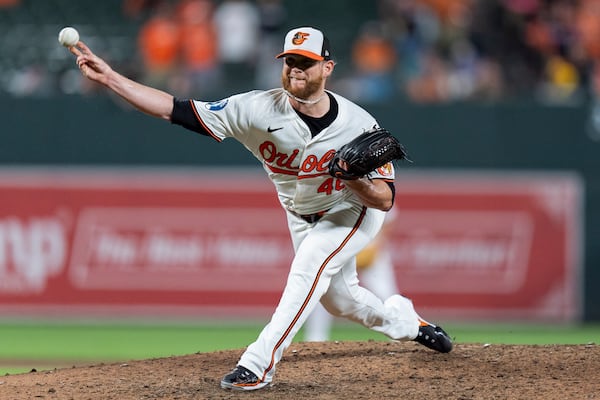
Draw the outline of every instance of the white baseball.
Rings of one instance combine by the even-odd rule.
[[[71,27],[65,27],[60,31],[58,36],[58,40],[62,45],[66,47],[70,47],[76,45],[79,40],[79,33],[75,28]]]

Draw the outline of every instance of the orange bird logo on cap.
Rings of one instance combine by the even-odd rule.
[[[300,32],[300,31],[296,33],[292,39],[292,43],[295,45],[299,45],[305,42],[310,34],[308,33]]]

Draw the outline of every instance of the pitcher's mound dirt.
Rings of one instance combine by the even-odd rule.
[[[151,399],[342,399],[346,400],[365,399],[520,399],[568,400],[600,399],[600,345],[560,345],[536,346],[457,344],[453,352],[446,354],[436,353],[413,342],[401,343],[370,341],[361,342],[295,343],[287,350],[271,386],[254,392],[236,392],[220,389],[219,381],[235,364],[242,350],[236,350],[121,363],[69,368],[0,377],[0,399],[100,399],[104,400]]]

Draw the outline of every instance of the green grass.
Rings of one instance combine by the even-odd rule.
[[[563,344],[586,344],[591,343],[600,344],[600,324],[568,325],[530,324],[463,324],[461,325],[447,325],[449,333],[460,343],[520,344],[524,345]]]
[[[82,365],[103,362],[113,362],[232,349],[242,349],[255,339],[263,326],[256,323],[203,323],[199,324],[177,323],[66,323],[44,322],[0,322],[0,374],[25,372],[35,368],[39,370],[74,365]],[[574,325],[492,324],[468,324],[450,323],[443,326],[458,343],[525,344],[575,344],[600,343],[600,324]],[[341,323],[335,325],[331,340],[351,341],[372,339],[386,341],[386,337],[353,324]],[[302,331],[295,340],[302,341]]]

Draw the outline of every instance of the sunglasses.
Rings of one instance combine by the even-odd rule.
[[[305,70],[315,65],[318,61],[305,57],[286,56],[285,58],[285,62],[288,67],[293,68],[297,68],[301,70]]]

